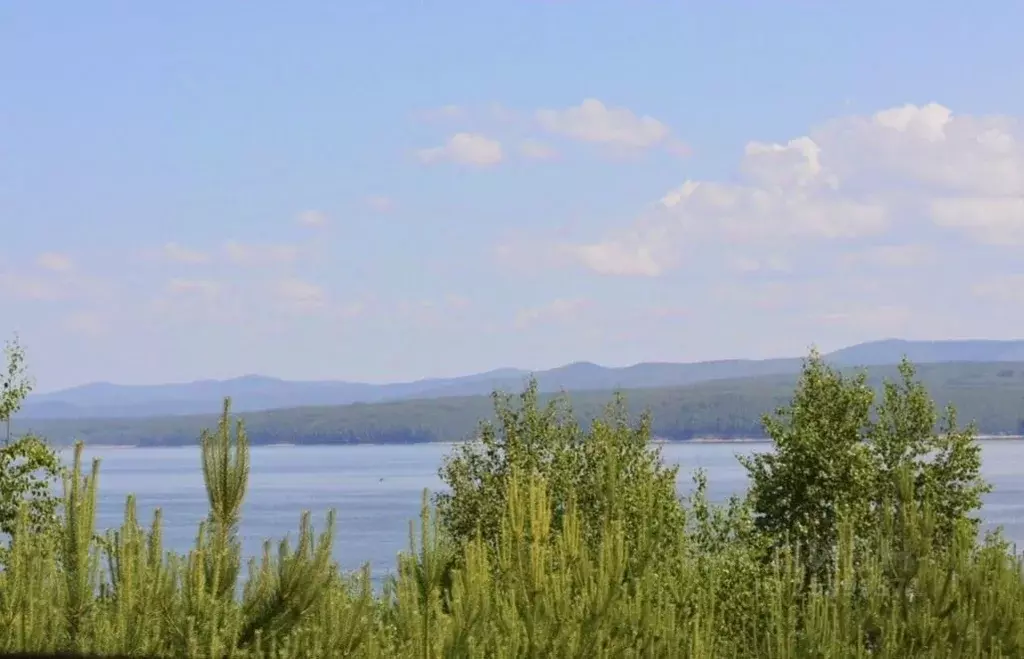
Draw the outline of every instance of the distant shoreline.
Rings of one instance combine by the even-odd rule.
[[[275,448],[338,447],[372,446],[379,447],[402,447],[427,444],[432,445],[453,445],[467,443],[463,442],[425,442],[413,444],[371,442],[359,443],[292,443],[250,444],[251,448]],[[770,443],[771,439],[763,438],[713,438],[709,437],[684,440],[674,440],[658,438],[652,439],[651,443],[661,446],[666,445],[697,444],[765,444]],[[120,444],[86,444],[86,449],[140,449],[197,448],[199,444],[186,444],[169,446],[136,445]],[[979,435],[976,440],[984,442],[1019,441],[1024,440],[1024,435]],[[59,450],[72,450],[72,446],[65,445],[56,447]]]

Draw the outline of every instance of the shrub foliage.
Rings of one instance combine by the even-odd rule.
[[[267,543],[262,557],[250,560],[245,584],[238,531],[248,480],[248,444],[244,425],[232,422],[227,401],[217,428],[202,435],[202,459],[210,509],[191,550],[181,555],[162,546],[160,513],[144,528],[129,497],[121,527],[100,533],[95,527],[98,462],[86,470],[79,444],[65,479],[53,533],[35,533],[31,497],[18,505],[8,552],[0,576],[0,650],[166,657],[881,657],[1024,657],[1024,576],[1020,559],[995,535],[979,541],[975,517],[985,485],[980,479],[978,449],[971,429],[957,430],[952,414],[944,431],[933,433],[934,410],[908,364],[875,409],[860,380],[841,378],[811,355],[790,406],[765,422],[777,451],[750,459],[752,491],[720,507],[708,503],[699,473],[697,493],[684,502],[674,495],[675,470],[664,467],[649,440],[649,420],[630,423],[619,400],[587,430],[576,426],[563,401],[541,407],[532,386],[517,400],[498,398],[498,424],[483,427],[476,443],[457,448],[441,470],[451,489],[431,502],[424,492],[423,515],[384,590],[374,592],[368,570],[343,574],[331,560],[334,518],[317,534],[303,514],[297,545]]]

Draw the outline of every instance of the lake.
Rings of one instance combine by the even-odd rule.
[[[438,490],[441,484],[436,472],[444,455],[452,450],[450,443],[393,446],[252,446],[250,482],[242,520],[243,550],[247,556],[259,556],[265,538],[296,537],[301,511],[311,510],[315,529],[323,528],[325,513],[333,507],[337,512],[336,558],[344,568],[354,569],[369,561],[376,580],[393,568],[396,554],[408,546],[409,520],[418,520],[423,489]],[[97,526],[100,530],[121,525],[126,495],[136,494],[141,522],[148,527],[157,506],[164,512],[164,539],[166,548],[185,552],[194,542],[197,526],[208,510],[198,447],[168,448],[86,448],[85,457],[101,459]],[[996,488],[986,499],[983,513],[987,526],[1003,525],[1007,536],[1024,547],[1024,440],[983,441],[983,474]],[[680,465],[679,488],[682,494],[692,489],[691,473],[699,467],[707,471],[711,498],[720,501],[746,489],[746,475],[734,456],[769,449],[768,443],[674,443],[661,446],[665,462]]]

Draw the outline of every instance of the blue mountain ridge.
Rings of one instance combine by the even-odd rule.
[[[154,385],[121,385],[103,382],[87,384],[45,394],[31,394],[17,418],[26,419],[141,417],[217,413],[225,396],[233,398],[233,409],[240,412],[318,405],[335,405],[452,397],[487,394],[495,390],[513,391],[521,388],[531,372],[523,369],[506,368],[465,376],[383,384],[337,381],[289,381],[254,374],[230,379]],[[626,367],[605,367],[585,361],[546,370],[533,372],[541,391],[633,389],[689,385],[705,381],[798,372],[802,357],[758,360],[740,359],[685,363],[642,363]],[[917,363],[962,362],[1024,362],[1024,340],[968,340],[914,341],[888,339],[854,345],[824,355],[828,361],[838,366],[872,366],[898,363],[905,356]]]

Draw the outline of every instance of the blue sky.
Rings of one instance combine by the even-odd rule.
[[[878,338],[1019,337],[1024,313],[1024,68],[1024,4],[991,0],[982,11],[955,2],[697,2],[507,0],[503,2],[141,3],[3,3],[0,14],[0,333],[19,333],[41,392],[85,382],[155,383],[258,373],[294,379],[398,380],[461,374],[505,366],[545,368],[581,359],[605,364],[792,355]]]

